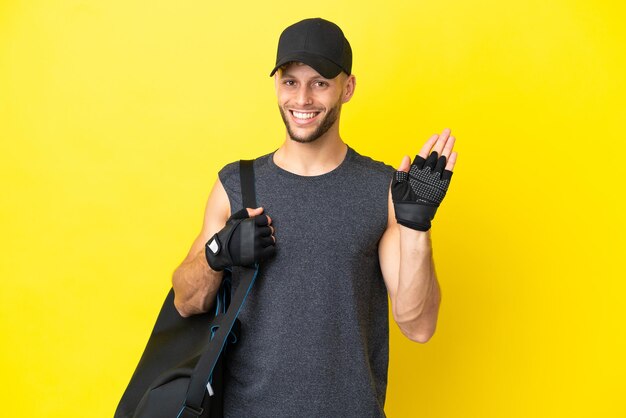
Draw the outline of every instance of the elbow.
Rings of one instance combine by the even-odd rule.
[[[172,285],[174,292],[174,298],[173,303],[176,310],[182,318],[186,318],[191,316],[195,313],[192,305],[191,307],[190,301],[188,297],[184,297],[183,289],[179,286],[180,280],[177,276],[178,270],[173,273],[172,280]]]
[[[416,343],[425,344],[431,339],[434,334],[435,330],[434,326],[429,326],[412,322],[408,323],[406,322],[402,323],[398,322],[397,323],[403,335],[411,341]]]
[[[195,315],[204,313],[208,311],[208,309],[205,309],[201,306],[194,305],[191,300],[185,301],[180,301],[175,295],[174,302],[174,306],[177,311],[181,317],[186,318]]]
[[[194,313],[192,313],[187,305],[179,300],[178,296],[175,293],[174,302],[174,306],[177,311],[181,317],[186,318],[192,315]]]
[[[417,343],[424,344],[428,342],[432,337],[434,333],[416,333],[410,334],[406,333],[408,334],[404,334],[408,339],[412,341]]]
[[[436,329],[439,309],[441,298],[440,293],[435,301],[427,306],[422,305],[418,307],[414,307],[408,310],[400,309],[396,306],[392,306],[392,310],[394,318],[404,336],[410,340],[417,343],[424,344],[430,340],[434,334]]]
[[[414,342],[422,344],[426,343],[431,339],[435,332],[436,322],[424,321],[419,315],[415,316],[403,317],[394,315],[394,318],[400,330],[405,337]]]

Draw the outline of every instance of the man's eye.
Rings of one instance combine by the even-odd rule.
[[[291,86],[295,84],[296,83],[292,80],[288,80],[284,81],[284,84],[288,86]]]
[[[328,85],[329,84],[323,81],[317,81],[316,84],[319,87],[324,87]]]

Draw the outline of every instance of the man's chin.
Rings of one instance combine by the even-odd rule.
[[[314,141],[320,137],[318,136],[314,136],[310,135],[305,137],[298,136],[291,133],[288,133],[290,139],[296,142],[301,143],[310,143]]]
[[[295,132],[294,130],[289,127],[287,127],[287,132],[289,137],[294,141],[301,143],[307,143],[315,141],[319,137],[318,133],[316,129],[313,129],[313,132],[309,132],[309,133],[304,135],[300,134],[300,135]]]

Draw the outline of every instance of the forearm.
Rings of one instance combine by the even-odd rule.
[[[437,279],[432,254],[430,231],[424,232],[411,229],[400,225],[400,255],[399,280],[395,303],[395,319],[404,334],[415,341],[424,343],[433,335],[435,331],[441,296],[440,289]]]
[[[175,294],[174,304],[179,312],[183,317],[201,313],[208,311],[212,304],[219,289],[223,276],[223,271],[216,271],[211,269],[208,264],[203,249],[194,258],[189,261],[183,263],[173,272],[172,282]]]

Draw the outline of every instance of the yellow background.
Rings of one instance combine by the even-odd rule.
[[[370,2],[346,1],[287,2],[127,1],[28,1],[0,2],[0,90],[1,260],[0,325],[1,415],[15,417],[111,417],[142,352],[176,266],[182,261],[200,228],[206,198],[220,168],[228,162],[261,155],[276,149],[285,137],[270,76],[281,29],[302,18],[322,16],[341,25],[353,47],[357,94],[343,109],[341,137],[358,151],[397,167],[404,154],[413,156],[430,135],[450,126],[460,153],[449,193],[437,214],[432,232],[435,257],[443,298],[437,332],[426,345],[409,342],[393,323],[386,413],[392,417],[625,417],[625,319],[624,123],[626,119],[626,13],[618,1],[462,1]]]

